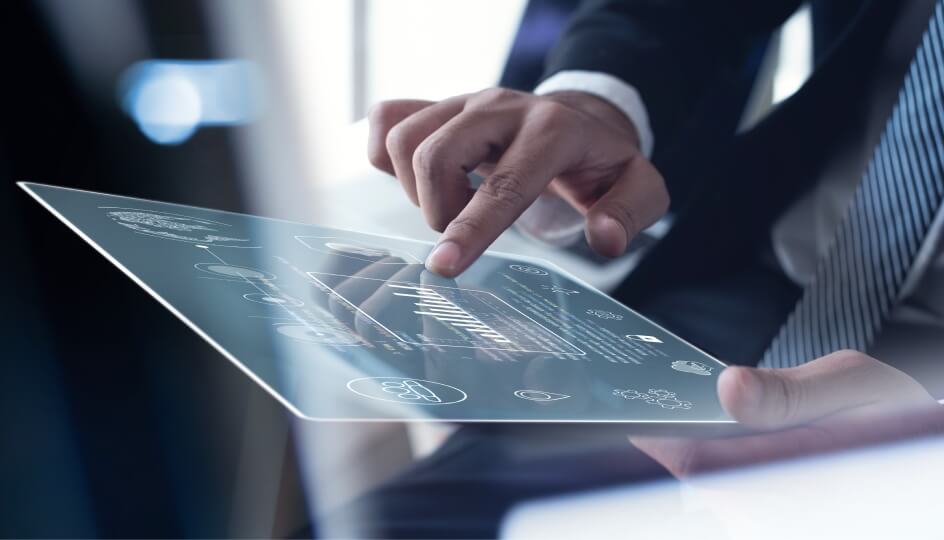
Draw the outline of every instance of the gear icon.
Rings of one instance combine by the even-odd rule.
[[[676,398],[677,394],[664,389],[649,389],[648,392],[651,395],[659,399]]]
[[[647,405],[657,406],[669,410],[689,410],[693,408],[692,402],[679,399],[676,393],[663,389],[649,389],[647,393],[641,392],[634,389],[624,389],[626,390],[615,389],[612,394],[627,400],[643,400]]]
[[[692,407],[692,403],[688,401],[679,400],[674,397],[646,401],[648,403],[659,406],[665,409],[672,410],[676,409],[683,410],[690,410]]]
[[[649,394],[643,393],[636,390],[630,389],[623,390],[615,389],[613,392],[614,395],[621,397],[627,400],[644,400],[648,403],[652,398]]]

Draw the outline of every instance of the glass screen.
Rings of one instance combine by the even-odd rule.
[[[422,266],[431,244],[239,214],[34,184],[20,185],[298,416],[326,420],[569,421],[618,422],[729,422],[716,399],[716,379],[724,365],[638,314],[545,261],[489,252],[455,280],[428,273]]]

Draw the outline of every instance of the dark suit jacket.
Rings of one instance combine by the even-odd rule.
[[[658,141],[656,162],[673,151],[705,112],[728,102],[734,89],[741,90],[744,82],[751,85],[768,37],[802,4],[802,0],[722,0],[707,2],[696,0],[588,0],[583,2],[548,58],[546,76],[561,70],[578,69],[609,73],[631,83],[643,96]],[[868,69],[904,2],[892,0],[819,0],[813,2],[817,71],[829,70],[847,88],[869,75],[861,72]],[[737,124],[743,102],[714,117],[729,129]],[[837,49],[851,49],[845,56],[846,62],[828,62]],[[814,100],[822,104],[827,97],[820,92]],[[843,98],[855,98],[858,92],[847,92]]]
[[[752,53],[801,3],[796,0],[738,0],[698,1],[590,0],[582,6],[548,60],[548,74],[569,69],[603,71],[622,78],[638,89],[648,110],[657,141],[654,162],[666,178],[678,217],[675,227],[616,292],[615,297],[643,311],[668,291],[700,286],[709,287],[759,265],[769,254],[769,228],[788,206],[819,178],[822,168],[848,138],[862,131],[867,118],[868,88],[877,74],[874,68],[906,4],[897,0],[838,0],[814,3],[815,72],[803,87],[748,132],[735,134],[749,82],[754,73]],[[743,350],[719,351],[740,364],[756,361],[801,292],[796,287],[760,280],[753,308],[741,306],[747,320],[763,321],[760,328],[751,328],[754,342]],[[934,3],[926,2],[929,17]]]

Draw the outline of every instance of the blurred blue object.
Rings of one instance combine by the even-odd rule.
[[[124,111],[136,122],[143,133],[155,143],[170,145],[179,144],[189,139],[200,126],[220,126],[245,124],[255,119],[259,113],[260,93],[259,79],[254,65],[244,60],[184,61],[177,60],[151,60],[137,63],[128,68],[119,81],[119,94]]]

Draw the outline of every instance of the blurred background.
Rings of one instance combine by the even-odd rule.
[[[278,404],[22,192],[13,183],[24,180],[425,239],[436,238],[390,179],[371,170],[365,158],[365,111],[378,100],[403,97],[437,99],[499,84],[528,91],[540,80],[543,59],[575,7],[577,0],[38,0],[0,3],[0,108],[0,220],[4,230],[0,421],[0,536],[277,536],[293,534],[314,520],[314,533],[326,532],[316,515],[386,478],[433,445],[441,433],[403,430],[401,426],[310,426],[294,421]],[[743,116],[748,124],[801,85],[811,65],[809,15],[802,9],[769,43],[762,43],[752,73],[761,73]],[[549,258],[601,288],[611,288],[632,269],[632,257],[606,263],[536,245],[508,232],[497,248]],[[380,458],[359,453],[370,447]]]

